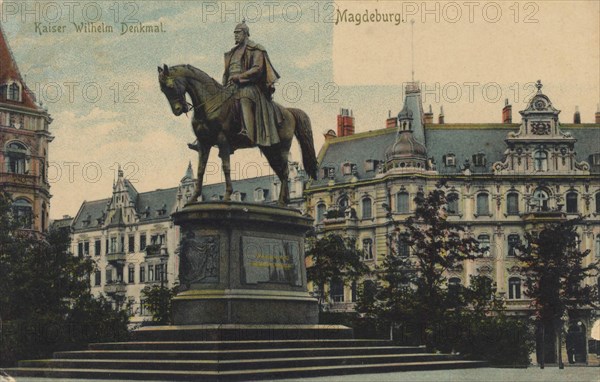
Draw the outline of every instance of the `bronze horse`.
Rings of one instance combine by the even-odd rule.
[[[252,147],[239,139],[240,118],[235,111],[235,88],[224,87],[204,72],[190,65],[178,65],[169,67],[165,64],[163,68],[158,67],[160,87],[170,104],[173,114],[178,116],[193,109],[192,127],[198,143],[197,148],[199,157],[196,188],[190,202],[195,202],[201,194],[204,174],[211,147],[216,145],[219,150],[219,156],[222,161],[226,184],[225,201],[229,201],[233,191],[230,174],[230,155],[237,149]],[[279,143],[272,146],[258,146],[282,183],[278,203],[281,207],[289,202],[288,169],[289,152],[294,134],[299,141],[302,153],[304,168],[309,176],[316,180],[317,165],[310,120],[306,113],[299,109],[276,106],[281,109],[284,120],[282,125],[278,127]],[[186,93],[190,96],[192,102],[191,106],[186,100]]]

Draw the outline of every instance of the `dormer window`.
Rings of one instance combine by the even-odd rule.
[[[232,195],[231,199],[234,201],[236,201],[240,202],[245,200],[247,194],[239,192],[234,192]]]
[[[485,154],[483,153],[480,153],[473,155],[472,158],[473,165],[479,167],[485,167],[486,165],[486,161]]]
[[[347,175],[355,175],[357,171],[356,164],[348,162],[347,162],[342,165],[342,175],[346,176]]]
[[[254,192],[254,201],[259,202],[265,201],[268,194],[268,190],[260,188],[257,188]]]
[[[367,159],[365,162],[364,166],[365,168],[365,172],[369,172],[376,171],[378,166],[379,162],[378,160],[371,159]]]
[[[21,102],[21,87],[17,82],[13,82],[11,83],[0,86],[0,98],[12,101]]]
[[[455,154],[451,153],[449,153],[443,156],[443,161],[446,167],[455,167],[456,165],[456,158]]]
[[[330,166],[326,166],[321,168],[321,175],[322,179],[328,179],[326,178],[333,179],[334,179],[335,175],[335,168]]]
[[[166,203],[163,203],[163,204],[160,209],[157,210],[157,214],[158,216],[162,216],[165,215],[167,210],[166,209]]]

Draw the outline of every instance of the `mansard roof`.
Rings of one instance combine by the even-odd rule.
[[[0,26],[0,85],[5,84],[11,81],[17,81],[21,86],[21,90],[22,102],[18,102],[10,100],[2,100],[3,103],[11,104],[36,110],[36,111],[41,109],[36,104],[33,94],[24,82],[6,38],[1,23]]]
[[[178,187],[170,188],[138,193],[130,182],[124,179],[130,196],[135,195],[131,200],[135,202],[135,210],[138,215],[140,224],[145,224],[170,218],[170,214],[177,210],[177,201]],[[107,225],[123,224],[122,215],[118,210],[111,222],[103,222],[98,220],[107,216],[108,209],[112,198],[106,198],[100,200],[83,202],[77,215],[73,221],[72,226],[75,231],[82,230],[98,230]],[[271,190],[273,185],[277,180],[277,176],[269,175],[255,178],[233,181],[234,191],[246,194],[246,201],[251,202],[255,201],[254,196],[254,191],[259,188]],[[215,195],[222,196],[225,191],[224,183],[208,184],[203,187],[203,200],[208,201]],[[269,195],[264,202],[268,203],[274,201],[273,196]]]
[[[486,159],[486,166],[475,166],[471,163],[470,169],[472,173],[492,174],[492,163],[503,160],[506,147],[505,140],[509,132],[518,132],[520,124],[433,124],[425,126],[425,138],[428,157],[433,157],[436,164],[436,170],[441,174],[460,174],[465,160],[472,162],[472,157],[477,154],[484,154]],[[340,169],[343,163],[349,162],[357,164],[357,172],[356,177],[360,180],[374,179],[378,171],[366,171],[364,163],[368,160],[385,161],[385,151],[389,146],[389,142],[393,141],[397,130],[391,128],[371,131],[327,140],[319,153],[319,159],[320,167],[334,167],[334,176],[333,180],[337,183],[349,182],[352,176],[343,174]],[[600,152],[599,144],[600,140],[600,124],[561,124],[562,131],[570,132],[577,141],[575,145],[579,160],[587,160],[591,154]],[[309,184],[309,188],[326,186],[331,179],[319,172],[318,179]],[[456,167],[446,167],[443,162],[443,156],[454,153],[456,160]]]

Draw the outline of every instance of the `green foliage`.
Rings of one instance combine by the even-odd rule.
[[[537,320],[541,322],[549,323],[563,316],[569,311],[581,308],[597,307],[598,297],[598,286],[583,283],[588,278],[597,277],[600,270],[600,261],[594,261],[584,266],[584,260],[591,250],[579,251],[578,238],[575,228],[577,224],[581,223],[581,218],[567,221],[545,225],[543,231],[526,234],[526,242],[518,246],[516,257],[522,264],[521,269],[523,275],[526,279],[525,284],[526,288],[525,295],[533,300]]]
[[[96,266],[90,259],[75,257],[69,251],[70,239],[67,231],[51,231],[44,235],[27,230],[20,230],[20,222],[14,219],[11,210],[12,200],[8,194],[0,192],[0,365],[5,366],[13,364],[19,359],[49,356],[52,351],[80,346],[87,342],[116,338],[127,332],[128,318],[126,312],[119,309],[113,309],[112,305],[104,299],[96,299],[90,295],[89,275]]]
[[[172,324],[172,299],[177,295],[179,287],[177,286],[170,288],[164,285],[147,285],[142,291],[142,295],[144,299],[148,310],[152,315],[152,321],[159,324],[164,325]]]
[[[494,364],[503,365],[527,364],[532,345],[531,334],[523,322],[505,316],[503,303],[495,295],[495,289],[489,278],[473,277],[467,287],[459,285],[448,286],[445,274],[466,260],[481,257],[484,251],[476,240],[466,236],[461,225],[446,221],[445,208],[448,201],[441,184],[426,197],[419,194],[415,200],[417,208],[414,216],[402,221],[394,221],[390,210],[389,219],[395,230],[388,238],[389,253],[376,273],[377,280],[372,291],[365,287],[359,290],[357,308],[362,319],[369,322],[380,332],[391,331],[395,342],[406,345],[425,344],[430,351],[459,352],[475,359],[486,359]],[[410,250],[410,257],[406,252],[407,246]]]
[[[335,234],[331,234],[319,239],[312,239],[309,243],[309,249],[306,253],[306,256],[309,260],[310,264],[307,269],[307,280],[318,286],[320,294],[319,298],[322,303],[326,298],[325,290],[325,286],[333,280],[340,279],[345,281],[356,280],[369,272],[369,268],[362,262],[362,253],[356,247],[356,242],[352,239],[347,239]]]

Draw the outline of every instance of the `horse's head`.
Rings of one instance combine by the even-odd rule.
[[[164,68],[158,67],[158,77],[161,90],[165,95],[171,107],[173,114],[177,116],[181,115],[183,113],[187,113],[189,109],[185,94],[186,92],[183,77],[176,75],[165,63]]]

